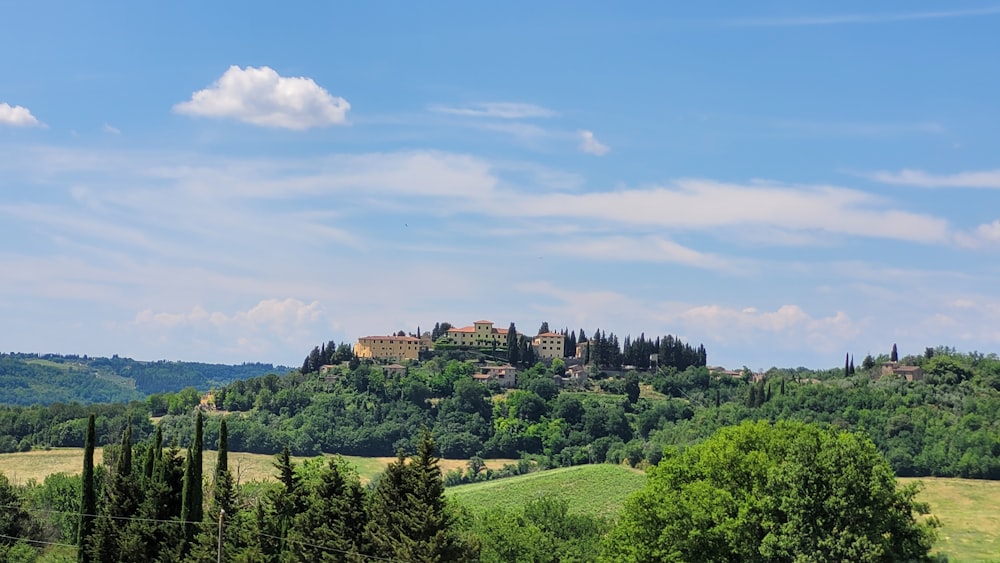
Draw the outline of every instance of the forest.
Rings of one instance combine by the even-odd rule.
[[[193,387],[202,391],[237,380],[276,372],[284,372],[288,369],[270,364],[248,363],[237,365],[210,364],[197,362],[139,361],[114,355],[112,358],[53,354],[0,353],[0,405],[26,405],[79,402],[84,403],[126,402],[141,399],[150,394],[179,390],[186,387]]]

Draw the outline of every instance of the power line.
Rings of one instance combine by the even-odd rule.
[[[40,540],[35,540],[26,538],[22,538],[0,534],[0,538],[10,539],[17,541],[23,541],[29,543],[54,546],[69,547],[75,548],[76,546],[72,544],[66,544],[53,542],[49,542]]]
[[[216,522],[206,521],[185,521],[177,519],[170,520],[136,517],[116,516],[93,514],[82,514],[78,512],[63,511],[14,505],[0,505],[0,508],[18,509],[33,512],[79,516],[85,516],[118,520],[180,524],[192,524],[204,526],[215,526]],[[348,551],[298,540],[279,537],[259,531],[255,531],[259,536],[297,544],[313,548],[340,554],[356,556],[375,561],[383,561],[391,563],[409,563],[404,560],[396,559],[364,554],[354,551]],[[70,547],[78,547],[71,544],[62,544],[1,535],[0,536],[5,538],[43,544]],[[230,521],[226,528],[232,527],[235,522],[238,528],[246,529],[245,525],[241,526],[236,522]]]

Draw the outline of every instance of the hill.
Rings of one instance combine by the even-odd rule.
[[[141,399],[150,394],[177,391],[189,386],[202,391],[238,380],[274,373],[286,373],[287,367],[256,363],[236,365],[209,364],[194,362],[141,361],[115,356],[111,358],[50,354],[13,354],[0,354],[0,404],[13,405],[25,405],[79,402],[84,403],[126,402]]]
[[[566,500],[572,512],[605,517],[614,517],[628,496],[642,487],[646,480],[645,473],[620,465],[604,464],[594,464],[554,469],[503,479],[457,486],[446,489],[446,494],[474,511],[496,509],[513,509],[521,506],[531,499],[548,494]]]

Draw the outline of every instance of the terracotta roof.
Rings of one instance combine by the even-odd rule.
[[[542,337],[559,337],[563,336],[562,334],[558,333],[550,332],[546,332],[548,333],[542,333],[537,335],[537,336]]]
[[[458,332],[462,333],[469,332],[475,332],[475,330],[473,326],[465,326],[467,327],[457,328],[452,328],[448,329],[448,333],[454,332]]]
[[[492,332],[499,334],[507,334],[509,333],[509,329],[498,328],[494,328]]]
[[[488,374],[473,374],[472,378],[477,379],[491,379],[492,376]]]
[[[415,337],[405,336],[396,336],[388,335],[382,336],[376,335],[378,336],[366,336],[358,339],[361,340],[365,340],[378,339],[385,340],[406,341],[410,341],[417,342],[421,340]]]
[[[479,321],[474,321],[474,324],[493,324],[492,321],[486,320],[477,320]]]

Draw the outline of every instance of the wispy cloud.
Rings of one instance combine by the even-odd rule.
[[[343,98],[333,96],[310,78],[300,77],[283,77],[269,67],[248,67],[244,69],[234,65],[229,68],[219,79],[208,88],[195,92],[190,101],[176,104],[173,109],[175,113],[204,117],[235,119],[255,125],[299,130],[343,124],[351,105]]]
[[[735,19],[724,22],[726,26],[739,27],[783,27],[871,24],[912,21],[962,18],[982,16],[991,16],[1000,14],[1000,7],[989,7],[977,9],[932,11],[872,14],[843,14],[804,16],[774,17]]]
[[[933,174],[920,170],[904,169],[898,172],[880,171],[863,175],[868,178],[881,183],[931,188],[991,188],[1000,189],[1000,170],[973,171],[961,172],[953,174]]]
[[[555,111],[535,104],[510,102],[485,102],[459,106],[437,105],[430,106],[430,111],[443,114],[473,117],[508,119],[549,118],[557,115]]]
[[[546,252],[566,256],[574,256],[601,261],[654,262],[675,263],[704,269],[736,273],[743,271],[748,266],[746,262],[699,251],[658,236],[637,237],[619,236],[607,237],[569,237],[565,242],[548,243],[541,246]]]
[[[958,233],[954,236],[957,245],[969,248],[991,247],[995,246],[1000,247],[1000,218],[990,223],[982,224],[968,232]]]
[[[35,117],[28,108],[18,105],[12,106],[5,102],[0,104],[0,126],[23,127],[44,127],[44,124]]]
[[[120,129],[117,128],[106,123],[102,126],[102,131],[105,133],[115,135],[120,135],[121,133]]]
[[[597,156],[602,156],[608,153],[611,150],[609,146],[598,141],[593,132],[588,130],[581,130],[576,133],[580,141],[579,145],[579,149],[583,152]]]

